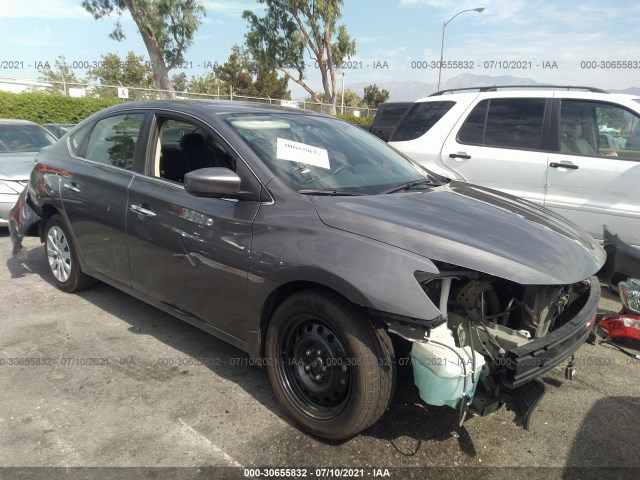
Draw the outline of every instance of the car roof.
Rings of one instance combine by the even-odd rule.
[[[182,111],[186,112],[191,111],[205,112],[211,115],[220,115],[238,113],[289,113],[309,115],[326,116],[318,113],[300,109],[260,103],[241,101],[219,100],[209,100],[201,99],[195,100],[175,99],[173,100],[154,100],[131,102],[125,103],[102,110],[100,113],[114,112],[131,109],[165,109],[170,110],[178,108]]]
[[[36,123],[28,120],[20,119],[0,119],[0,125],[35,125],[40,126]]]
[[[634,95],[615,93],[583,91],[584,90],[568,90],[567,87],[554,87],[550,86],[547,88],[534,89],[518,88],[511,89],[506,88],[495,91],[453,92],[447,92],[440,94],[420,98],[415,102],[427,102],[452,100],[461,101],[471,101],[476,98],[516,98],[520,97],[537,98],[544,98],[553,97],[560,98],[564,97],[569,98],[580,98],[598,100],[637,100],[638,96]]]

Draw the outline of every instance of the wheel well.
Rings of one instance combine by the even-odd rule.
[[[45,233],[44,230],[48,220],[53,216],[60,213],[55,207],[45,203],[41,209],[41,216],[40,214],[41,219],[38,223],[39,227],[39,235],[41,242],[44,242],[44,237]]]
[[[268,297],[263,306],[260,318],[259,338],[260,340],[260,356],[264,358],[264,343],[268,326],[272,316],[275,311],[284,300],[294,294],[304,290],[315,289],[321,289],[339,296],[348,301],[351,301],[339,292],[322,284],[309,281],[294,281],[282,285],[275,289]]]

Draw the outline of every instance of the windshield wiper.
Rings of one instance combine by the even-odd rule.
[[[346,190],[334,189],[300,189],[297,193],[313,195],[338,196],[358,196],[365,195],[364,193],[360,193]]]
[[[429,179],[420,179],[422,180],[417,180],[401,184],[384,191],[380,194],[387,194],[405,190],[409,190],[415,186],[421,185],[430,186],[438,186],[441,184]]]

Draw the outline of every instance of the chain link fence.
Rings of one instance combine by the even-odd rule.
[[[71,97],[87,97],[113,99],[121,99],[125,101],[133,101],[159,99],[161,90],[146,88],[115,85],[96,85],[87,83],[46,81],[23,79],[4,78],[0,77],[0,90],[16,93],[27,92],[38,92],[63,95]],[[349,114],[362,118],[367,118],[375,115],[377,109],[365,107],[357,107],[336,105],[335,107],[331,104],[311,102],[304,100],[298,101],[267,97],[246,96],[218,90],[214,93],[194,93],[187,91],[175,91],[177,99],[202,99],[221,100],[244,101],[285,106],[328,114],[332,114],[333,110],[338,114]]]

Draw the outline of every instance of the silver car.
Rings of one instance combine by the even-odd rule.
[[[26,120],[0,119],[0,227],[7,227],[9,210],[15,205],[19,195],[28,181],[30,173],[33,168],[35,155],[43,147],[51,145],[56,141],[55,137],[38,124]]]

